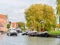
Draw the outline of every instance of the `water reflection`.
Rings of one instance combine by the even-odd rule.
[[[27,42],[31,45],[57,45],[59,43],[59,39],[55,38],[42,38],[38,37],[40,38],[36,37],[29,37],[29,41],[28,39],[29,42]]]
[[[60,43],[60,39],[58,38],[49,38],[37,37],[33,37],[23,36],[20,34],[16,37],[12,37],[4,35],[0,35],[0,45],[60,45],[59,41]]]

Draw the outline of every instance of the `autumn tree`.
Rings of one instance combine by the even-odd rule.
[[[44,28],[45,26],[46,30],[48,30],[52,28],[50,27],[54,27],[56,22],[56,18],[54,13],[54,9],[50,6],[41,4],[34,4],[31,6],[26,10],[25,9],[25,14],[27,22],[27,27],[29,27],[29,28],[33,27],[34,30],[37,30],[39,28]],[[44,21],[41,25],[40,21]]]
[[[57,14],[60,15],[60,0],[57,0]]]
[[[57,0],[57,4],[60,4],[60,0]]]
[[[57,8],[56,6],[57,10],[57,14],[59,17],[59,24],[60,22],[60,0],[57,0]]]

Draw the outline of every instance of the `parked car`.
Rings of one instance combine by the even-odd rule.
[[[17,29],[12,28],[11,27],[7,33],[8,36],[17,36],[18,34],[16,30]]]
[[[22,30],[20,28],[16,28],[16,30],[18,33],[22,33]]]

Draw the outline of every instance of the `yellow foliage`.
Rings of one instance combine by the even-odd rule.
[[[32,27],[33,26],[35,28],[42,26],[40,24],[40,20],[45,21],[46,21],[46,24],[49,28],[50,25],[55,24],[56,18],[54,13],[54,9],[50,6],[48,5],[38,4],[34,4],[28,8],[25,12],[27,23],[28,27]],[[43,26],[44,28],[44,23]]]
[[[60,24],[56,24],[56,27],[59,28],[60,28]]]

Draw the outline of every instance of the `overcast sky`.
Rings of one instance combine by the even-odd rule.
[[[47,4],[53,7],[54,9],[56,6],[56,0],[0,0],[0,13],[7,15],[8,15],[10,21],[15,21],[13,22],[20,21],[25,22],[25,17],[24,13],[25,9],[26,9],[32,4],[40,3],[45,4]]]

